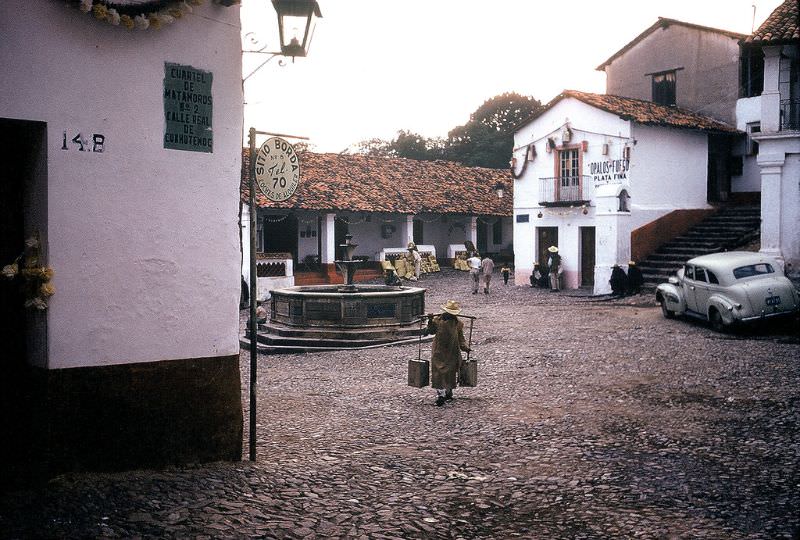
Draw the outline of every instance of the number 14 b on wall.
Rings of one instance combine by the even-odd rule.
[[[72,148],[77,148],[77,150],[83,152],[85,151],[102,153],[104,150],[105,135],[93,133],[91,142],[87,139],[83,137],[81,133],[77,133],[73,138],[68,139],[67,131],[64,129],[62,140],[62,150],[69,150]],[[76,146],[69,147],[68,144],[68,140]]]

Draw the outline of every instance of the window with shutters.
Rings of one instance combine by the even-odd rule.
[[[676,70],[671,70],[652,74],[652,101],[661,105],[672,106],[676,106]]]

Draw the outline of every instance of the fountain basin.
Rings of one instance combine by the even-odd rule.
[[[257,343],[259,351],[267,353],[320,351],[362,348],[417,341],[420,337],[422,326],[419,319],[425,312],[425,289],[416,287],[372,285],[359,285],[353,286],[323,285],[286,287],[272,291],[270,320],[258,326]],[[241,343],[249,348],[249,335]]]
[[[418,318],[424,313],[424,289],[415,287],[393,287],[381,285],[359,285],[350,287],[337,285],[314,285],[310,286],[299,286],[277,289],[272,292],[271,309],[271,322],[297,326],[317,326],[366,327],[400,325],[418,322]]]

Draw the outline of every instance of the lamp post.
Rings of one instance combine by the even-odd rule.
[[[249,173],[250,239],[250,303],[249,307],[250,361],[249,416],[249,461],[256,461],[256,419],[257,397],[257,291],[256,236],[257,219],[255,159],[256,159],[255,143],[256,133],[267,134],[251,128],[249,132],[250,164]],[[281,52],[270,52],[262,50],[252,50],[243,52],[263,53],[271,55],[252,72],[244,78],[242,83],[276,55],[306,57],[313,30],[312,18],[321,16],[319,6],[316,0],[271,0],[277,14],[281,46]],[[302,36],[290,32],[288,41],[284,44],[286,34],[285,27],[290,24],[294,25],[291,30],[303,28]]]
[[[504,186],[501,182],[497,182],[493,188],[499,199],[502,199],[504,195]]]

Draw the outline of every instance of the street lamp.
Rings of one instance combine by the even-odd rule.
[[[272,0],[278,19],[281,54],[284,56],[303,57],[307,55],[315,24],[315,17],[322,17],[318,2],[314,0]]]
[[[494,186],[494,188],[493,188],[499,199],[502,199],[504,195],[504,184],[500,182],[497,182]]]

